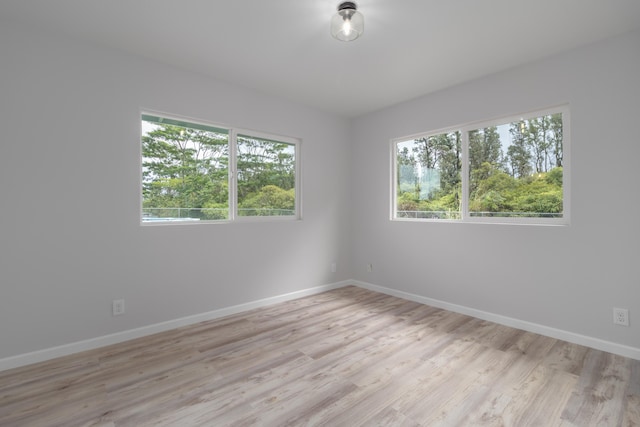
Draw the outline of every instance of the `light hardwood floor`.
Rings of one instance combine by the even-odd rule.
[[[354,287],[344,288],[87,352],[0,373],[0,426],[309,426],[314,425],[347,426],[640,426],[640,361],[599,351]]]

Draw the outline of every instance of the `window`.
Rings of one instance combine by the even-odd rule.
[[[141,122],[142,136],[142,223],[176,223],[211,221],[228,221],[251,217],[264,217],[299,218],[299,177],[298,169],[299,141],[291,138],[278,137],[143,113]]]
[[[461,136],[459,131],[441,133],[421,136],[401,141],[395,143],[397,176],[396,190],[397,196],[397,205],[396,217],[404,218],[461,219]]]
[[[393,140],[393,202],[392,219],[458,220],[472,222],[533,223],[568,224],[568,170],[567,166],[569,117],[567,107],[553,109],[430,133]]]
[[[248,135],[240,134],[237,138],[237,172],[238,216],[295,216],[295,144],[261,138]]]

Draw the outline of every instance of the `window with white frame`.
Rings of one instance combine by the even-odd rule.
[[[142,182],[141,194],[142,200],[141,220],[142,224],[228,221],[253,217],[287,218],[300,219],[299,196],[299,140],[207,124],[185,119],[177,119],[154,114],[142,114],[141,119],[142,160],[141,164]]]
[[[568,224],[568,192],[569,112],[567,106],[545,110],[396,139],[392,143],[393,168],[392,219],[403,220],[418,220],[548,224]]]

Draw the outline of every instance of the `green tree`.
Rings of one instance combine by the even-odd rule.
[[[440,135],[439,143],[440,151],[440,163],[441,185],[442,191],[444,195],[452,194],[457,200],[458,196],[458,189],[461,183],[461,172],[462,168],[461,157],[461,135],[459,131]]]
[[[506,161],[511,171],[511,176],[518,178],[523,178],[529,176],[532,172],[531,161],[532,163],[532,157],[527,145],[525,138],[524,131],[526,129],[524,119],[523,121],[511,123],[509,131],[512,139],[512,143],[507,149]]]
[[[494,169],[498,169],[502,166],[503,160],[503,155],[501,145],[500,137],[496,127],[488,127],[488,128],[473,130],[469,132],[469,161],[471,173],[469,185],[471,194],[477,190],[479,183],[479,179],[483,179],[481,169],[486,162]]]
[[[143,208],[173,208],[200,209],[207,203],[223,203],[227,198],[228,191],[227,186],[228,146],[227,135],[210,131],[168,124],[154,124],[152,130],[142,136],[143,174]],[[163,216],[172,216],[170,211]]]
[[[293,145],[285,143],[247,136],[239,135],[237,146],[237,166],[238,200],[239,205],[251,194],[259,192],[263,187],[271,185],[276,186],[284,190],[289,190],[295,188],[295,154]]]
[[[553,149],[553,154],[555,163],[554,166],[557,167],[563,167],[563,122],[561,113],[557,113],[550,116],[550,138],[549,138],[551,146]]]

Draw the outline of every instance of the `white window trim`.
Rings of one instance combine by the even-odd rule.
[[[570,224],[570,212],[571,140],[570,111],[568,103],[558,106],[487,120],[474,122],[391,139],[391,153],[390,220],[402,222],[466,223],[490,224],[549,225],[565,226]],[[513,217],[474,217],[469,214],[469,140],[468,135],[469,131],[552,114],[562,113],[563,127],[563,218]],[[404,141],[437,135],[457,131],[461,132],[462,168],[461,172],[462,180],[462,202],[461,219],[402,218],[397,217],[397,144]]]
[[[195,118],[166,113],[148,109],[140,109],[139,114],[138,142],[139,154],[139,183],[138,187],[139,197],[139,224],[145,227],[176,225],[185,226],[211,224],[222,224],[250,222],[297,221],[302,220],[302,203],[301,190],[302,186],[301,161],[301,152],[302,140],[298,138],[273,134],[221,124]],[[142,218],[143,208],[143,197],[142,193],[143,179],[142,163],[143,159],[141,138],[142,134],[142,115],[149,115],[189,123],[226,130],[228,134],[229,166],[228,170],[229,206],[228,219],[218,220],[188,221],[162,221],[144,222]],[[286,216],[238,216],[237,189],[237,134],[239,134],[291,144],[295,146],[295,214]]]

